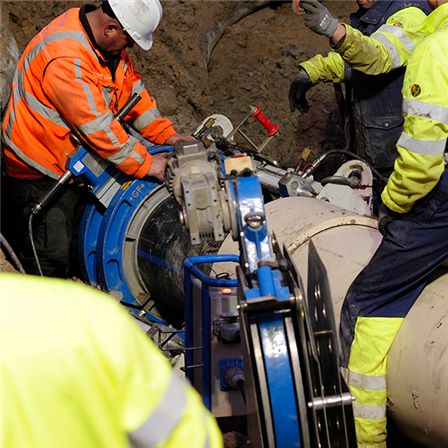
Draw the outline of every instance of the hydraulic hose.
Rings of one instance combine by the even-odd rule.
[[[39,259],[35,245],[33,234],[33,217],[36,215],[32,212],[29,216],[28,225],[28,229],[29,237],[33,254],[33,255],[37,269],[38,269],[39,275],[43,277],[43,273],[41,267]]]
[[[311,164],[303,173],[303,178],[309,177],[322,162],[324,160],[330,155],[341,154],[347,155],[354,159],[359,160],[363,162],[370,168],[377,178],[385,184],[387,183],[387,179],[375,168],[368,162],[366,160],[347,150],[342,150],[337,149],[328,151],[322,155],[313,162]]]

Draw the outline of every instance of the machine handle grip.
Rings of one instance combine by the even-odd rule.
[[[130,98],[117,113],[115,117],[116,120],[122,121],[125,117],[134,107],[142,98],[140,94],[139,96],[135,91],[132,96]]]
[[[280,127],[278,124],[274,124],[265,116],[261,110],[261,106],[257,104],[257,107],[252,111],[251,116],[257,120],[266,130],[269,137],[275,135],[278,131]]]

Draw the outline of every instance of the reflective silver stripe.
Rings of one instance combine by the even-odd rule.
[[[47,107],[29,93],[24,91],[23,84],[23,75],[29,68],[33,60],[48,44],[60,41],[69,38],[73,39],[80,43],[96,58],[97,56],[91,47],[83,32],[57,32],[36,43],[36,45],[30,51],[26,57],[20,70],[16,70],[14,78],[15,89],[13,93],[14,99],[14,106],[11,110],[6,132],[3,136],[3,140],[8,147],[23,161],[40,172],[56,180],[59,176],[55,173],[47,168],[39,164],[34,160],[25,155],[20,148],[15,145],[9,137],[11,133],[15,117],[14,109],[22,98],[32,110],[46,117],[59,126],[69,129],[66,125],[61,116],[55,111]]]
[[[91,91],[90,90],[89,84],[87,83],[86,82],[82,76],[81,67],[82,62],[79,58],[74,60],[75,70],[75,77],[79,80],[81,84],[88,101],[89,105],[90,111],[94,113],[96,117],[99,117],[100,115],[98,111]]]
[[[60,177],[56,173],[39,164],[34,160],[25,155],[10,139],[5,133],[2,137],[4,142],[19,158],[25,162],[30,166],[34,168],[40,172],[54,179],[58,179]]]
[[[344,377],[349,385],[360,388],[370,390],[386,390],[386,376],[373,376],[360,374],[341,367],[341,371],[342,369],[346,372],[342,372]]]
[[[126,73],[129,67],[128,66],[125,60],[123,63],[123,72]]]
[[[111,102],[111,96],[107,88],[105,87],[103,87],[102,90],[102,95],[106,105],[109,106]]]
[[[161,114],[157,108],[153,108],[146,111],[134,120],[132,124],[135,129],[140,130],[144,129],[147,126],[152,122],[157,119],[161,118]]]
[[[203,447],[205,448],[209,448],[211,443],[210,438],[210,434],[209,430],[210,428],[209,421],[210,417],[208,412],[205,408],[203,411],[203,419],[204,421],[203,426],[205,433],[205,439]]]
[[[89,122],[82,125],[78,126],[78,128],[83,134],[89,135],[99,131],[106,128],[109,128],[112,123],[114,119],[113,113],[109,110],[106,114],[102,115],[95,119]]]
[[[133,84],[132,94],[133,93],[137,93],[139,94],[143,92],[145,88],[144,84],[142,80],[139,80]]]
[[[375,34],[375,33],[371,35],[371,37],[377,40],[384,45],[391,59],[392,63],[392,68],[397,68],[401,66],[401,62],[399,54],[397,49],[395,46],[385,35],[381,34]]]
[[[60,41],[60,40],[71,39],[75,40],[80,43],[96,58],[98,57],[92,48],[83,32],[57,32],[53,34],[46,37],[42,41],[38,42],[34,48],[30,52],[27,56],[22,71],[27,69],[32,61],[48,44]]]
[[[403,113],[406,115],[414,115],[420,117],[427,118],[441,123],[448,124],[448,107],[441,106],[424,102],[418,101],[411,99],[403,99]]]
[[[403,131],[397,143],[397,145],[402,147],[413,152],[426,155],[442,155],[445,150],[447,139],[435,140],[422,140],[416,139],[408,135]]]
[[[413,40],[409,37],[409,35],[400,28],[392,25],[383,25],[374,33],[377,33],[386,32],[391,34],[398,38],[402,44],[406,47],[410,54],[414,49],[415,47],[415,44]]]
[[[355,401],[354,400],[353,405],[354,418],[359,418],[377,420],[381,420],[386,418],[386,406],[361,404]]]
[[[131,157],[135,160],[140,164],[143,164],[144,158],[134,151],[134,148],[140,143],[135,137],[129,136],[128,140],[125,144],[119,145],[122,148],[119,152],[108,157],[107,160],[114,164],[118,165],[124,161],[129,157]]]
[[[59,125],[68,129],[61,117],[57,112],[46,107],[29,93],[24,91],[22,79],[23,77],[23,72],[27,71],[30,66],[32,61],[47,45],[47,44],[70,38],[82,43],[91,54],[96,57],[96,56],[83,32],[60,32],[46,37],[45,39],[37,43],[33,49],[27,55],[20,70],[16,70],[14,78],[14,82],[16,87],[14,90],[14,107],[16,107],[20,99],[22,99],[29,105],[31,109],[39,113]],[[8,126],[7,132],[11,132],[12,123],[14,120],[15,114],[12,113]]]
[[[165,441],[172,433],[180,422],[186,409],[187,401],[187,395],[186,386],[183,381],[175,376],[175,374],[171,374],[170,382],[166,390],[157,407],[144,423],[137,429],[131,432],[128,436],[132,447],[139,448],[148,448],[156,446]],[[188,445],[188,440],[184,442]]]
[[[43,104],[33,96],[27,92],[17,88],[14,91],[15,98],[23,100],[31,110],[37,113],[56,124],[66,129],[70,129],[65,123],[59,113]]]

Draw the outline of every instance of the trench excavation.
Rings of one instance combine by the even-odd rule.
[[[293,166],[302,148],[309,147],[317,153],[340,146],[341,136],[333,92],[330,85],[316,87],[310,96],[312,111],[305,115],[291,115],[287,101],[288,88],[299,62],[326,48],[326,42],[309,34],[291,13],[289,3],[265,8],[267,1],[245,2],[238,8],[218,1],[207,14],[196,3],[190,7],[182,3],[167,9],[166,23],[159,32],[159,44],[149,56],[137,51],[135,58],[145,80],[158,99],[160,108],[186,129],[191,130],[209,113],[224,113],[236,124],[248,113],[248,106],[260,102],[266,114],[281,126],[282,131],[266,150],[266,154],[278,160],[285,167]],[[448,442],[448,423],[444,409],[448,394],[447,345],[447,276],[437,280],[427,288],[408,317],[391,351],[389,372],[391,413],[401,430],[425,446],[445,446]],[[177,224],[178,208],[168,197],[154,207],[154,212],[137,223],[140,233],[136,252],[151,254],[167,263],[155,265],[144,256],[137,256],[130,268],[143,284],[143,289],[151,290],[151,295],[164,298],[160,305],[168,315],[174,312],[173,320],[181,320],[182,295],[179,255],[188,253],[188,237]],[[66,7],[57,1],[53,11],[49,2],[29,4],[29,9],[18,10],[12,2],[6,2],[6,12],[12,19],[11,34],[20,38],[18,49],[22,50],[35,31]],[[5,39],[8,61],[2,65],[1,76],[11,76],[11,62],[18,56],[12,40]],[[260,138],[260,128],[250,128],[247,133],[255,140]],[[423,359],[427,367],[416,373],[416,359]],[[276,234],[287,234],[280,223]],[[344,15],[349,9],[342,4],[339,14]],[[170,284],[169,292],[161,287],[163,283]],[[303,230],[297,229],[296,235],[288,235],[293,239]],[[288,211],[280,208],[277,217]],[[35,27],[29,24],[37,17]],[[18,31],[22,23],[28,26]],[[7,27],[1,29],[8,36]],[[322,232],[318,238],[326,239]],[[344,290],[338,296],[341,301]]]

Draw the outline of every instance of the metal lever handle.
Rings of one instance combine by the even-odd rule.
[[[273,136],[279,131],[280,127],[278,124],[275,124],[270,121],[264,114],[261,110],[261,106],[257,104],[257,107],[252,109],[251,116],[259,122],[266,130],[269,137]]]
[[[121,109],[120,109],[115,117],[115,118],[121,122],[124,118],[134,107],[142,98],[140,94],[134,93]]]

